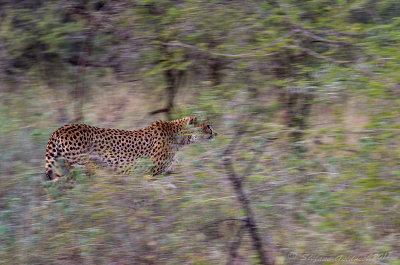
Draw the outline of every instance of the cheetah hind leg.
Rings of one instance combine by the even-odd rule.
[[[63,175],[62,176],[62,172],[61,174],[60,172],[56,170],[54,179],[50,181],[54,182],[52,183],[57,183]]]
[[[53,161],[51,168],[46,171],[46,175],[47,174],[49,180],[54,183],[57,183],[65,174],[65,170],[62,169],[66,167],[68,168],[68,171],[70,171],[70,168],[68,164],[66,163],[65,163],[64,159],[60,158],[62,159],[57,159],[56,164],[55,166]],[[60,168],[61,166],[61,170]]]
[[[146,169],[143,173],[142,171],[143,177],[144,179],[148,181],[153,181],[157,180],[157,178],[155,174],[154,173],[153,167]]]
[[[144,179],[152,181],[156,180],[155,175],[152,173],[154,172],[152,168],[149,168],[147,169],[143,172],[141,173],[145,174],[143,176]]]

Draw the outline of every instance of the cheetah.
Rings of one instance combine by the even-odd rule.
[[[175,154],[182,146],[201,141],[213,139],[217,134],[208,121],[202,123],[198,122],[196,117],[192,116],[170,121],[156,121],[149,126],[142,129],[130,131],[125,130],[100,128],[83,124],[75,124],[62,126],[51,135],[47,145],[46,154],[46,170],[45,179],[50,180],[57,181],[62,175],[55,170],[55,162],[58,157],[63,157],[68,168],[78,164],[84,164],[87,159],[98,161],[119,172],[124,172],[132,166],[135,161],[141,158],[150,158],[154,164],[150,170],[151,175],[155,176],[164,172],[171,163]]]

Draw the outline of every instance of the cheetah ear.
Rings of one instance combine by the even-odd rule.
[[[193,116],[192,116],[190,117],[189,118],[189,122],[190,126],[191,124],[196,125],[197,123],[197,117]]]

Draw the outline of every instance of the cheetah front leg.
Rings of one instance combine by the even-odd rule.
[[[152,172],[152,175],[155,176],[164,173],[166,170],[171,164],[174,156],[170,154],[163,154],[152,158],[154,165]]]
[[[172,158],[170,163],[165,170],[166,173],[168,174],[172,174],[177,172],[178,171],[176,167],[179,163],[178,158],[177,160],[176,156],[172,156],[174,157]]]

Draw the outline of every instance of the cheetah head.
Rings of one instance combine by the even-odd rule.
[[[190,119],[188,128],[184,131],[182,136],[179,141],[180,145],[185,145],[193,143],[203,142],[208,140],[212,140],[218,135],[211,125],[209,121],[210,120],[207,120],[203,122],[198,122],[197,118],[195,117],[189,117]]]
[[[214,129],[211,124],[209,120],[207,119],[203,122],[198,123],[196,118],[195,117],[192,123],[194,126],[194,130],[192,136],[192,142],[200,142],[208,140],[213,140],[218,134]]]
[[[204,140],[213,140],[218,134],[211,125],[212,124],[206,123],[205,123],[201,125],[202,135],[200,137]]]

